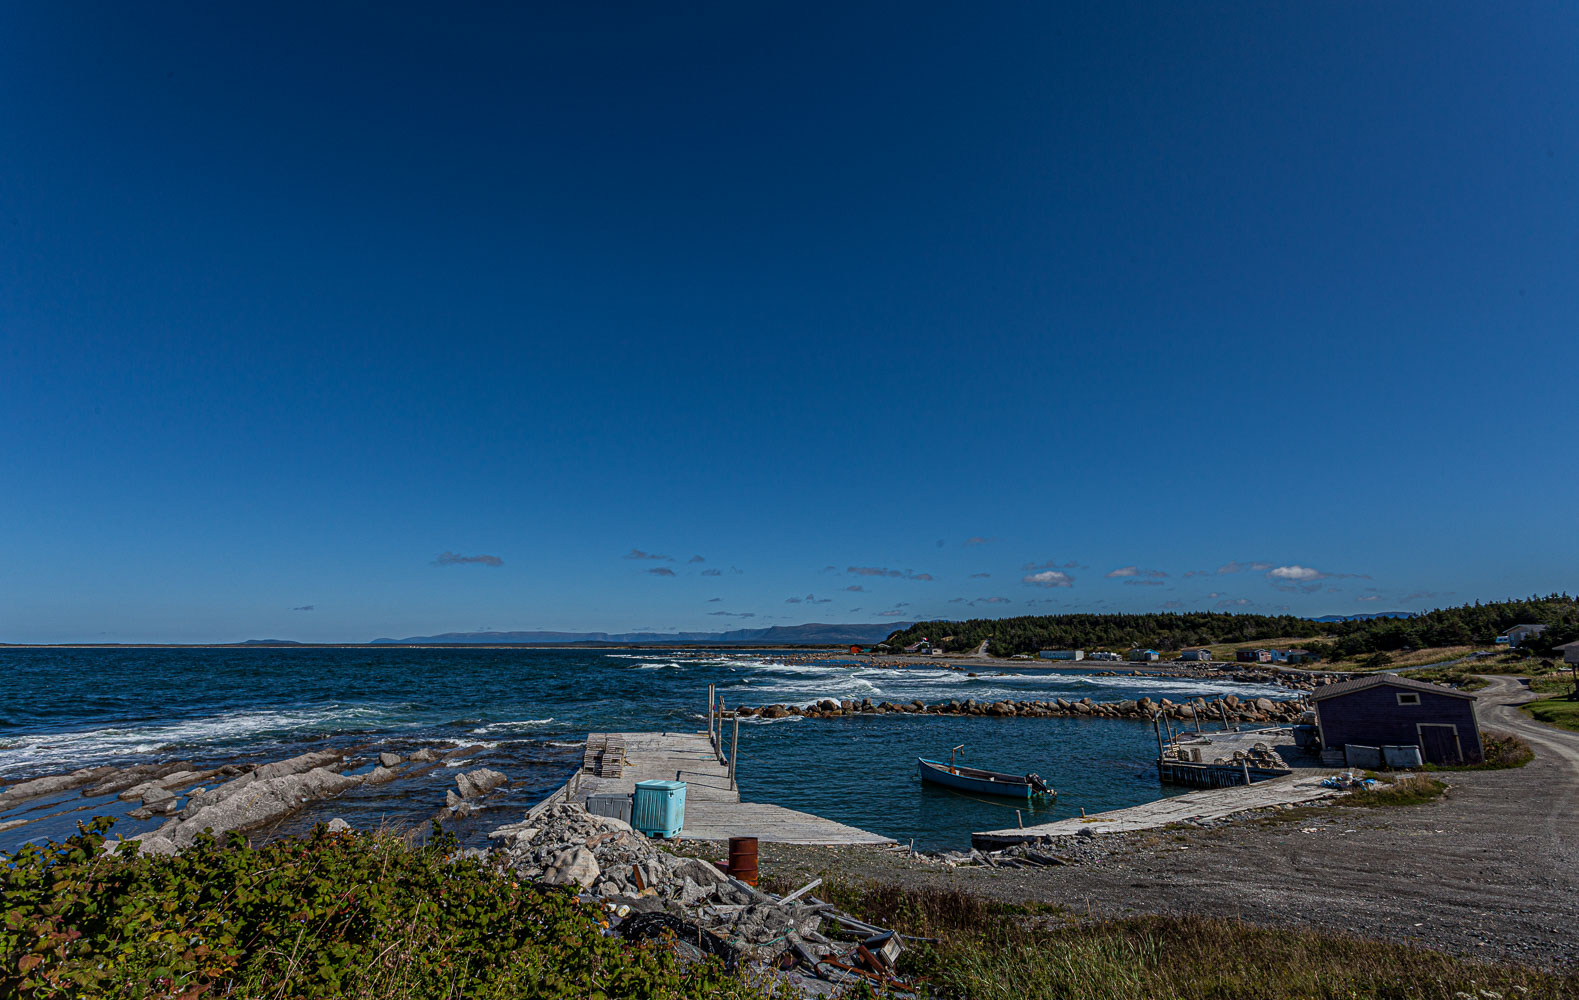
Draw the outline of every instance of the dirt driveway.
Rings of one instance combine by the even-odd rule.
[[[1270,925],[1299,923],[1412,942],[1463,954],[1550,966],[1571,966],[1579,957],[1579,735],[1542,726],[1510,707],[1531,697],[1515,678],[1495,677],[1479,695],[1477,709],[1487,729],[1516,732],[1534,747],[1537,758],[1523,769],[1446,774],[1451,786],[1445,799],[1425,805],[1388,809],[1326,808],[1292,821],[1240,822],[1209,829],[1133,835],[1099,861],[1063,868],[1001,870],[920,865],[882,852],[763,845],[763,868],[788,876],[830,871],[915,885],[954,886],[1010,901],[1046,901],[1098,916],[1146,912],[1213,913]]]

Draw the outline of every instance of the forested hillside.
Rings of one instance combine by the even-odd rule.
[[[896,649],[924,638],[943,643],[948,652],[968,652],[987,639],[990,654],[1004,656],[1052,648],[1121,649],[1136,645],[1168,651],[1194,646],[1287,638],[1307,639],[1306,647],[1338,658],[1381,651],[1454,645],[1491,644],[1497,635],[1516,624],[1543,623],[1554,627],[1534,644],[1542,652],[1559,642],[1579,637],[1579,600],[1564,594],[1440,609],[1409,618],[1320,623],[1301,617],[1205,612],[1141,614],[1081,614],[922,622],[894,632],[885,642]]]

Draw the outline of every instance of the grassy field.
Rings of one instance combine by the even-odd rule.
[[[927,996],[981,1000],[1257,1000],[1268,997],[1332,1000],[1404,1000],[1455,997],[1579,997],[1579,977],[1458,959],[1439,952],[1307,929],[1261,927],[1223,918],[1150,916],[1087,923],[1049,905],[1015,906],[989,902],[963,892],[835,883],[822,886],[822,896],[883,925],[937,940],[936,944],[912,943],[901,959],[901,971],[927,981]]]
[[[1539,700],[1523,707],[1522,711],[1538,721],[1564,729],[1579,731],[1579,701],[1573,701],[1561,696],[1556,696]]]
[[[1219,660],[1234,661],[1238,650],[1303,648],[1309,643],[1323,640],[1307,637],[1283,637],[1249,642],[1215,644],[1204,647],[1210,650],[1214,659]]]

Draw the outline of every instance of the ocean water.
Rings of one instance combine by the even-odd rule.
[[[806,704],[822,697],[891,700],[1171,697],[1282,695],[1274,686],[1150,677],[1098,677],[1079,670],[1026,670],[989,664],[976,667],[977,677],[935,666],[870,665],[835,659],[807,663],[804,652],[390,649],[20,649],[0,651],[9,697],[0,703],[0,781],[91,766],[179,759],[201,764],[263,762],[331,746],[365,751],[473,748],[456,767],[490,766],[511,776],[512,784],[456,832],[474,842],[557,787],[580,763],[582,742],[589,731],[701,730],[708,683],[727,704]],[[1156,746],[1149,725],[1112,720],[879,716],[821,720],[742,721],[737,772],[743,798],[810,811],[927,848],[965,847],[971,831],[1015,825],[1010,805],[920,786],[914,758],[947,756],[950,746],[966,744],[964,763],[1006,771],[1034,770],[1060,789],[1058,801],[1034,813],[1037,821],[1153,800],[1166,794],[1149,767]],[[285,833],[337,814],[358,825],[425,823],[440,808],[455,771],[441,766],[418,780],[361,790],[303,811]],[[0,849],[11,849],[24,839],[69,834],[77,820],[98,812],[125,812],[126,803],[89,802],[74,794],[0,813],[0,820],[59,811],[60,817],[0,836]],[[122,819],[115,832],[131,834],[159,823]]]

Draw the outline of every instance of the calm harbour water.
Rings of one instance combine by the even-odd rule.
[[[196,763],[261,762],[328,747],[391,749],[478,747],[459,767],[493,766],[513,782],[459,831],[468,840],[515,818],[576,770],[588,731],[700,730],[709,682],[728,704],[806,704],[822,697],[887,700],[1171,697],[1281,694],[1270,686],[1149,677],[1097,677],[1075,671],[1022,670],[1008,664],[976,666],[979,677],[928,665],[873,667],[837,661],[778,663],[770,653],[746,652],[448,649],[390,649],[4,650],[0,658],[12,697],[0,706],[0,781],[94,765],[185,759]],[[968,846],[970,831],[1015,825],[1013,806],[922,786],[915,773],[916,756],[947,757],[950,746],[965,743],[968,764],[1008,771],[1035,770],[1059,789],[1058,802],[1035,812],[1038,821],[1149,801],[1166,794],[1149,766],[1156,746],[1149,725],[1113,720],[875,716],[746,722],[741,725],[738,776],[744,798],[801,809],[930,848]],[[358,825],[422,823],[438,809],[455,773],[442,767],[415,781],[362,790],[303,811],[291,829],[338,814]],[[11,849],[23,839],[69,834],[76,820],[117,806],[94,802],[94,808],[0,836],[0,849]],[[132,834],[160,822],[121,820],[115,832]],[[81,806],[81,795],[53,807]]]

